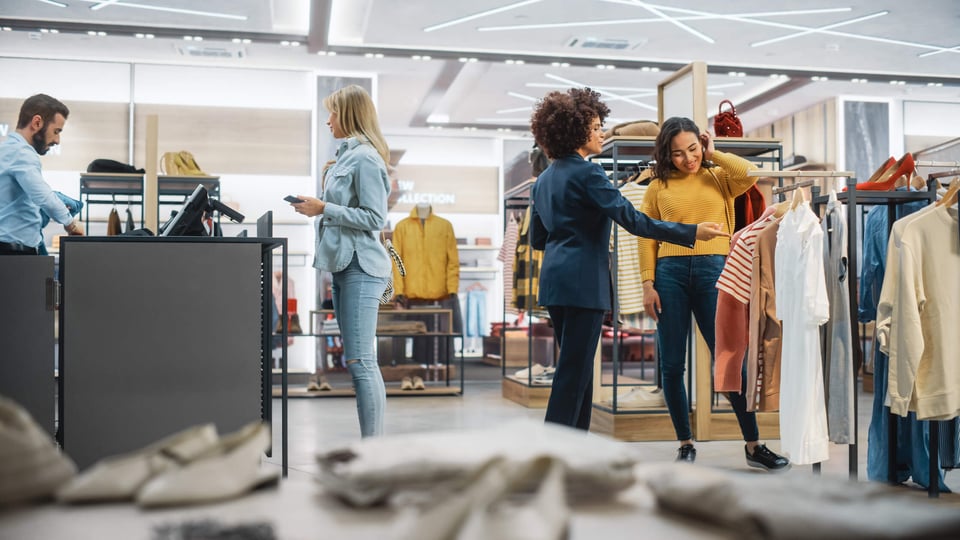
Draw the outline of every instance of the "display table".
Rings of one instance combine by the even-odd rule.
[[[384,509],[356,510],[325,494],[310,475],[292,470],[291,475],[276,488],[270,488],[233,501],[190,508],[144,511],[131,504],[110,504],[72,507],[49,504],[0,512],[0,539],[97,540],[120,538],[127,540],[147,540],[153,538],[154,527],[182,524],[189,521],[214,520],[226,525],[250,524],[267,521],[272,527],[276,538],[286,540],[312,540],[318,538],[339,538],[381,540],[398,536],[395,526],[397,512]],[[608,503],[573,507],[570,539],[635,539],[640,532],[644,538],[699,539],[716,539],[735,538],[689,521],[680,521],[657,512],[652,496],[642,485],[637,485],[620,496],[615,504]]]

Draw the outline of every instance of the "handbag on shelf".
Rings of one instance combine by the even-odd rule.
[[[381,238],[385,249],[395,265],[400,276],[403,277],[406,275],[405,268],[402,259],[390,240],[385,238],[384,234],[381,230]],[[391,302],[394,296],[393,273],[388,276],[386,289],[381,296],[380,301],[381,304],[387,304]]]
[[[183,150],[176,152],[167,152],[162,155],[160,165],[160,173],[171,176],[208,176],[198,165],[193,155],[188,151]]]
[[[730,100],[724,100],[720,102],[718,112],[714,119],[714,132],[717,137],[743,137],[743,127],[741,121],[737,116],[735,108],[733,104]],[[731,108],[725,111],[723,110],[724,104],[728,104]]]

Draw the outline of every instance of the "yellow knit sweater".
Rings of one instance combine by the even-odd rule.
[[[758,178],[746,176],[748,171],[756,168],[752,163],[738,156],[715,150],[711,160],[718,166],[708,170],[703,167],[695,174],[685,174],[675,171],[668,179],[666,185],[659,179],[652,180],[645,194],[641,211],[652,218],[688,224],[698,224],[704,222],[720,222],[726,231],[731,234],[735,222],[734,199],[755,183]],[[719,237],[709,241],[697,241],[693,249],[645,238],[640,238],[640,257],[641,277],[643,281],[654,280],[657,259],[661,257],[700,255],[727,255],[729,251],[729,238]]]

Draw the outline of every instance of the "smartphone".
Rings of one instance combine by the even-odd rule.
[[[290,203],[301,203],[305,201],[303,200],[291,195],[287,195],[289,196],[284,197],[284,200]]]

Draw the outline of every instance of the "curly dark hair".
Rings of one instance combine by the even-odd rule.
[[[671,159],[671,146],[673,138],[682,132],[692,132],[700,139],[700,130],[694,121],[685,117],[672,117],[664,121],[654,145],[653,158],[656,162],[653,168],[653,177],[659,179],[665,184],[673,171],[677,170]],[[716,165],[704,157],[701,163],[701,167],[712,167]]]
[[[588,88],[572,88],[565,92],[552,92],[539,101],[531,118],[531,130],[537,144],[552,159],[563,157],[574,153],[587,142],[592,120],[597,117],[602,123],[609,114],[610,110],[600,99],[600,94]]]

